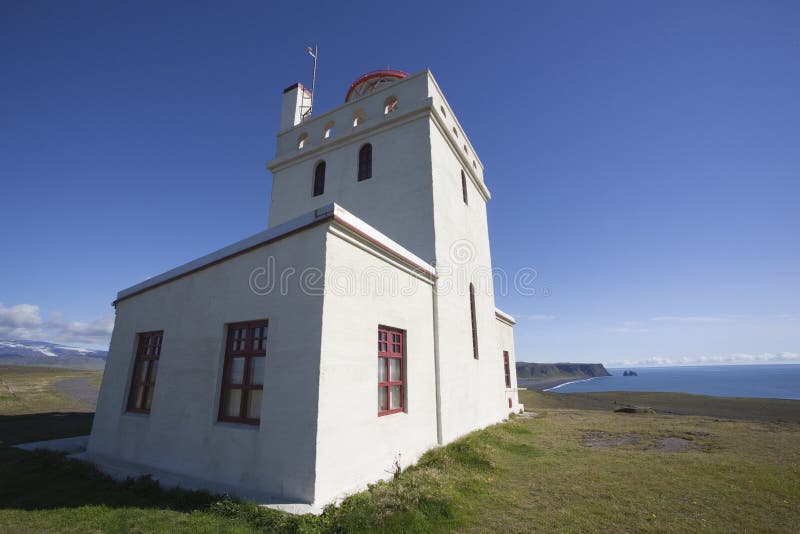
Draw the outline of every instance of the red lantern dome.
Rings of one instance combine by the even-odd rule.
[[[364,74],[352,83],[345,97],[345,102],[349,102],[356,99],[364,96],[381,88],[387,84],[392,83],[400,79],[407,77],[408,73],[398,70],[377,70]]]

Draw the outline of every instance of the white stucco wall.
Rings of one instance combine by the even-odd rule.
[[[323,205],[335,202],[427,261],[431,261],[433,252],[431,184],[428,170],[430,166],[426,122],[423,117],[388,129],[373,129],[362,135],[355,135],[345,144],[327,146],[306,158],[274,173],[269,223],[273,226]],[[372,178],[358,182],[357,177],[359,149],[366,143],[372,143]],[[316,165],[323,159],[326,163],[326,176],[324,194],[312,197],[313,176]],[[362,128],[367,129],[371,125],[365,124]]]
[[[428,71],[422,71],[407,78],[393,83],[371,94],[304,121],[295,127],[278,135],[275,158],[267,164],[274,175],[268,225],[273,226],[327,203],[335,202],[430,263],[434,259],[433,207],[428,116],[434,104],[435,83]],[[372,178],[359,182],[357,178],[359,149],[366,143],[372,144]],[[313,176],[316,165],[323,159],[326,163],[325,194],[316,197],[312,196]],[[390,95],[398,98],[398,105],[392,113],[384,115],[384,102]],[[335,123],[335,136],[324,139],[325,126]],[[308,135],[308,141],[302,150],[297,149],[297,140],[302,135]],[[354,128],[353,119],[356,113],[363,115],[363,122]],[[447,104],[439,99],[439,107]]]
[[[90,458],[123,462],[187,476],[209,489],[227,491],[263,502],[278,498],[321,505],[388,475],[397,456],[405,467],[429,448],[505,418],[517,405],[512,327],[495,316],[483,166],[430,72],[424,71],[279,133],[275,159],[268,164],[274,175],[269,224],[275,231],[283,225],[291,235],[195,271],[119,301],[115,327],[88,452]],[[259,427],[217,422],[226,323],[265,318],[270,320],[261,422]],[[377,417],[377,326],[381,324],[407,330],[406,411]],[[152,411],[149,415],[125,413],[137,332],[165,330]],[[247,284],[253,268],[264,266],[273,255],[277,269],[315,267],[326,272],[325,298],[298,291],[295,277],[287,294],[256,295]],[[359,220],[316,222],[331,207],[307,214],[334,201],[386,236],[347,230],[363,224]],[[373,145],[372,179],[357,182],[357,151],[367,141]],[[468,282],[475,283],[479,360],[473,358]],[[325,195],[312,197],[313,167],[323,158],[327,165]],[[395,280],[395,290],[374,291],[364,285],[373,276]],[[387,236],[420,258],[387,253]],[[506,390],[502,351],[509,350],[513,387]],[[383,102],[391,94],[400,100],[396,112],[383,116]],[[462,202],[461,169],[467,173],[469,204]],[[438,350],[440,405],[438,421],[435,355]],[[365,121],[354,129],[351,121],[355,112],[363,110]],[[333,120],[335,137],[323,139],[323,127]],[[297,151],[296,142],[300,134],[309,134],[305,149]],[[439,279],[430,265],[415,271],[420,259],[435,264]],[[317,224],[298,232],[302,224]]]
[[[323,314],[319,417],[317,439],[317,501],[321,503],[365,488],[367,484],[390,476],[395,458],[399,459],[403,468],[415,462],[422,453],[437,443],[434,352],[433,347],[432,283],[346,241],[338,235],[329,232],[327,248],[328,274],[339,273],[337,283],[327,285]],[[405,411],[378,417],[377,390],[377,332],[379,324],[406,330],[405,387]]]
[[[442,392],[443,434],[445,442],[470,431],[501,420],[509,412],[505,395],[502,353],[497,350],[494,295],[485,200],[472,177],[452,134],[452,123],[441,117],[432,117],[430,122],[436,246],[436,263],[440,276],[438,284],[440,319],[439,328]],[[469,283],[474,283],[479,359],[473,358],[469,295]],[[463,202],[461,170],[466,172],[468,203]]]
[[[313,501],[322,298],[295,291],[283,296],[278,291],[262,296],[251,292],[248,282],[252,269],[267,266],[267,256],[275,256],[277,269],[294,266],[298,273],[307,266],[324,267],[326,225],[320,225],[117,302],[116,320],[88,450],[89,457],[104,462],[111,459],[160,469],[210,482],[203,486],[215,490],[225,486],[237,488],[236,494],[266,502],[271,495],[301,502]],[[269,318],[269,327],[260,427],[217,422],[226,329],[226,323]],[[145,415],[125,412],[132,370],[137,332],[164,330],[164,335],[151,414]]]
[[[516,363],[514,339],[513,325],[506,320],[496,316],[496,327],[498,346],[498,352],[502,355],[503,351],[508,351],[511,387],[505,389],[506,399],[511,399],[512,405],[508,412],[516,413],[521,408],[518,397],[518,386],[516,370]]]
[[[426,70],[394,83],[370,95],[321,114],[279,134],[275,158],[267,165],[274,173],[269,225],[277,224],[324,203],[335,201],[422,258],[436,264],[441,276],[438,294],[439,328],[443,383],[442,389],[443,437],[445,442],[474,429],[496,422],[507,414],[502,355],[497,348],[488,228],[485,201],[490,197],[483,181],[483,167],[466,133],[430,72]],[[359,148],[368,141],[373,145],[373,179],[357,182],[357,158]],[[468,291],[469,280],[475,283],[480,360],[473,360]],[[321,160],[327,161],[325,195],[311,196],[314,167]],[[384,103],[389,94],[398,97],[398,110],[384,116]],[[462,201],[461,171],[466,172],[469,203],[466,207]],[[331,121],[337,126],[334,138],[324,139],[324,129]],[[364,121],[357,127],[351,126],[354,113],[363,111]],[[302,151],[297,149],[297,138],[306,133],[309,139]],[[453,260],[454,247],[469,257]]]

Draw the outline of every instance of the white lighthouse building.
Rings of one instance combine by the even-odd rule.
[[[490,197],[480,160],[429,70],[410,75],[397,71],[378,71],[362,76],[348,89],[343,106],[310,116],[311,94],[299,83],[284,90],[275,157],[267,165],[273,176],[268,229],[120,292],[115,302],[116,321],[86,457],[108,471],[122,475],[148,473],[168,484],[225,492],[262,503],[296,503],[318,507],[388,476],[397,462],[405,468],[427,450],[519,412],[514,356],[513,319],[494,307],[486,204]]]

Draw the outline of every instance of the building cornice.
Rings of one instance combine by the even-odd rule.
[[[441,116],[441,112],[431,104],[431,116],[434,120],[433,121],[437,128],[446,140],[452,151],[457,157],[461,164],[462,168],[467,174],[485,201],[491,200],[491,194],[482,179],[478,176],[470,162],[460,148],[457,140],[452,132],[447,126],[444,117]]]
[[[316,123],[322,123],[324,119],[334,116],[336,113],[360,100],[365,99],[384,92],[388,92],[399,84],[402,84],[423,76],[430,72],[426,69],[398,80],[397,82],[381,87],[361,98],[348,102],[342,104],[320,114],[312,117],[284,130],[278,132],[277,137],[281,137],[292,132],[301,132]]]
[[[495,308],[495,315],[497,319],[509,325],[509,326],[513,326],[517,323],[514,317],[504,312],[498,308]]]
[[[267,163],[265,167],[273,173],[281,171],[291,166],[305,161],[319,159],[329,152],[347,144],[355,144],[385,130],[401,126],[425,116],[430,117],[438,130],[442,135],[461,164],[462,168],[466,173],[485,201],[491,200],[490,192],[458,145],[458,141],[448,127],[444,118],[433,103],[433,99],[428,97],[413,107],[396,116],[385,116],[384,120],[376,122],[370,125],[365,125],[352,133],[343,135],[318,145],[294,152],[287,156],[277,157]]]
[[[418,119],[429,113],[433,107],[432,99],[427,98],[414,106],[391,115],[385,115],[382,120],[375,121],[371,124],[365,124],[355,129],[350,133],[344,134],[305,149],[296,150],[287,155],[278,156],[266,163],[266,168],[273,173],[278,172],[292,165],[308,160],[318,159],[323,155],[344,145],[354,143],[388,129],[403,125]]]
[[[430,264],[417,256],[387,236],[338,205],[334,204],[334,224],[332,230],[336,227],[343,229],[345,233],[358,238],[358,246],[366,248],[362,245],[367,243],[368,251],[397,266],[412,273],[418,277],[422,277],[429,282],[433,282],[437,276],[436,269]],[[333,232],[342,237],[344,236],[338,232]]]
[[[331,203],[298,217],[227,246],[120,291],[114,304],[175,280],[223,262],[253,250],[286,238],[326,222],[332,222],[345,231],[349,238],[358,238],[361,247],[368,246],[373,248],[375,252],[416,275],[432,281],[437,277],[435,268],[362,220],[336,204]]]
[[[301,150],[296,150],[288,154],[278,155],[266,163],[266,168],[273,173],[283,170],[289,166],[309,160],[319,159],[327,153],[349,143],[357,143],[385,130],[406,124],[421,117],[427,113],[445,139],[466,173],[485,201],[491,200],[491,195],[483,180],[472,165],[472,161],[464,153],[459,141],[448,126],[447,120],[436,106],[433,97],[426,97],[408,109],[402,109],[397,112],[358,127],[349,132]],[[420,77],[427,76],[450,111],[453,121],[461,132],[477,164],[484,170],[483,164],[430,70],[426,69],[370,93],[369,97],[385,92],[390,93],[399,84],[403,84]],[[348,102],[311,119],[279,133],[278,138],[291,133],[312,129],[314,124],[321,123],[326,119],[333,116],[342,109],[354,103]]]
[[[434,85],[443,101],[447,104],[448,109],[449,109],[453,120],[459,129],[463,134],[467,143],[472,153],[481,169],[484,169],[484,166],[469,138],[466,133],[466,131],[461,124],[439,85],[430,69],[426,69],[428,77]]]

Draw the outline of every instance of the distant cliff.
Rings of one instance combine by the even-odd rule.
[[[538,389],[550,387],[569,381],[586,379],[595,377],[612,376],[602,364],[560,363],[536,363],[518,362],[516,366],[518,382],[521,387],[528,387]]]

